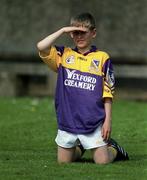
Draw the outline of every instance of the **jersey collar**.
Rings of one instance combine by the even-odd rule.
[[[89,51],[85,52],[83,55],[85,56],[92,52],[96,52],[97,51],[97,47],[93,45],[92,45]],[[79,53],[81,52],[79,52],[77,47],[76,46],[73,50]]]

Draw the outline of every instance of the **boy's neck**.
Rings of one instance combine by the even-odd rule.
[[[78,52],[82,54],[85,54],[89,52],[91,48],[92,47],[86,47],[88,48],[82,49],[78,48]]]
[[[80,53],[81,54],[86,55],[90,52],[96,51],[97,47],[96,49],[96,46],[89,46],[89,47],[82,49],[76,47],[75,50],[76,51]]]

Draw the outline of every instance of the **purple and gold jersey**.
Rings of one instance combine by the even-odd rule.
[[[56,89],[55,104],[58,123],[58,129],[77,134],[84,134],[93,132],[105,119],[104,98],[108,97],[113,99],[114,83],[114,77],[112,65],[111,61],[108,54],[102,51],[97,50],[96,46],[92,46],[90,51],[83,55],[78,53],[77,48],[73,49],[65,47],[51,47],[50,55],[46,56],[40,53],[40,56],[44,62],[48,64],[49,67],[58,73],[57,85]]]

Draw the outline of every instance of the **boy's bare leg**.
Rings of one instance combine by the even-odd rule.
[[[81,152],[80,148],[76,147],[70,148],[65,148],[58,146],[58,151],[57,156],[59,164],[60,163],[70,163],[75,161],[81,157]]]
[[[114,160],[116,156],[116,152],[113,152],[110,148],[109,150],[108,146],[102,146],[104,147],[100,147],[98,148],[92,149],[93,159],[96,164],[107,164],[111,162],[113,162],[113,160]]]

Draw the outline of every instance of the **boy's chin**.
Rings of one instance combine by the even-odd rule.
[[[77,45],[77,48],[82,49],[88,48],[87,47],[87,46],[83,44],[79,45]]]

